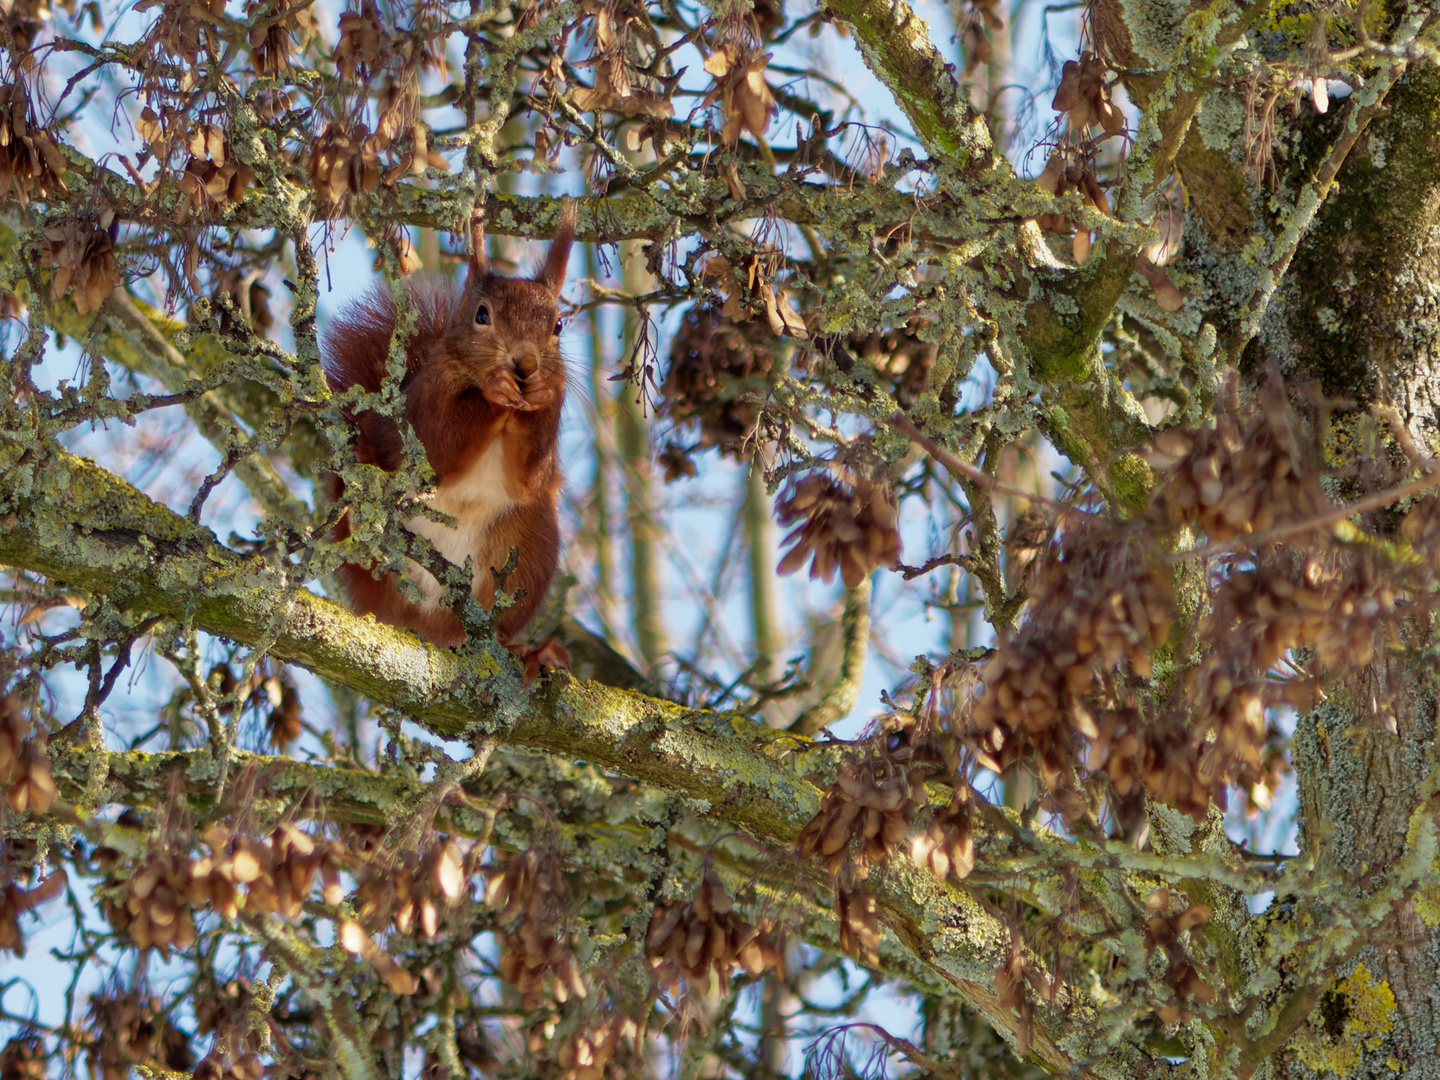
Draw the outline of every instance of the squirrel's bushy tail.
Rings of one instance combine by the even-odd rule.
[[[394,297],[388,288],[382,284],[348,306],[330,326],[321,343],[323,369],[332,390],[338,392],[357,384],[370,392],[378,392],[383,381],[397,317]],[[406,305],[417,314],[407,353],[407,378],[413,374],[423,359],[426,346],[441,337],[449,321],[459,294],[453,283],[440,278],[405,285]]]

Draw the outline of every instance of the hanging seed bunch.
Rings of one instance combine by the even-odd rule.
[[[1059,985],[1058,979],[1052,983],[1026,953],[1021,935],[1012,927],[1010,937],[1010,950],[1007,959],[996,972],[995,985],[1001,1007],[1013,1010],[1019,1019],[1016,1031],[1015,1053],[1023,1055],[1028,1052],[1033,1034],[1034,1017],[1038,1000],[1052,1002]]]
[[[1004,30],[1004,22],[997,10],[998,0],[970,0],[964,6],[961,18],[961,42],[964,59],[964,73],[968,79],[980,65],[990,65],[994,56],[993,44],[989,35]]]
[[[585,998],[587,991],[578,967],[565,940],[561,920],[570,903],[570,892],[555,851],[535,846],[507,858],[498,874],[492,869],[486,892],[486,904],[499,910],[495,921],[506,930],[498,935],[501,947],[500,976],[517,987],[528,1006],[538,1002],[547,983],[553,983],[553,995],[561,1005],[572,997]]]
[[[790,290],[776,284],[776,276],[783,265],[780,252],[772,251],[764,255],[754,252],[744,256],[739,266],[734,268],[721,254],[711,254],[700,270],[700,279],[717,278],[717,288],[725,298],[720,313],[736,324],[747,323],[756,311],[763,311],[772,334],[777,337],[787,336],[800,340],[807,340],[809,335],[803,318],[792,305]],[[739,185],[738,174],[727,173],[727,182]]]
[[[1163,981],[1174,992],[1176,1000],[1169,1002],[1156,1011],[1162,1023],[1168,1025],[1184,1021],[1189,1016],[1179,1002],[1190,1000],[1206,1006],[1214,1000],[1214,990],[1196,971],[1188,958],[1179,936],[1209,921],[1212,911],[1207,904],[1192,904],[1173,914],[1168,913],[1174,899],[1169,889],[1161,888],[1151,894],[1146,903],[1147,917],[1145,933],[1145,948],[1148,956],[1158,949],[1166,958],[1166,970]]]
[[[65,190],[63,178],[68,166],[58,144],[45,130],[35,125],[28,93],[23,82],[0,84],[0,198],[9,198],[12,194],[23,204],[35,197],[46,198],[53,192]]]
[[[756,404],[741,399],[748,393],[763,394],[768,390],[768,377],[775,368],[774,338],[754,325],[739,327],[729,317],[710,307],[693,307],[686,311],[671,343],[670,364],[662,389],[661,412],[678,424],[698,424],[701,445],[717,447],[721,453],[738,458],[760,415]]]
[[[43,882],[35,888],[27,890],[14,880],[8,880],[9,874],[6,867],[4,882],[0,886],[0,952],[8,951],[23,957],[25,949],[23,936],[18,922],[21,915],[58,896],[63,892],[68,879],[62,870],[56,870]]]
[[[27,718],[19,695],[10,694],[0,698],[0,785],[4,785],[6,802],[15,812],[42,815],[48,812],[58,792],[49,761],[44,751],[42,738],[38,733],[32,734],[32,722]]]
[[[985,686],[970,715],[970,743],[982,765],[1001,773],[1022,758],[1033,765],[1055,811],[1071,815],[1084,805],[1077,799],[1080,735],[1097,741],[1101,735],[1093,709],[1115,706],[1126,674],[1148,681],[1153,672],[1152,651],[1166,640],[1173,615],[1169,579],[1161,567],[1152,565],[1142,536],[1134,529],[1119,531],[1108,525],[1076,521],[1036,572],[1031,613],[1017,634],[1001,642],[980,675]],[[1091,756],[1091,771],[1102,765]]]
[[[911,855],[916,864],[930,871],[942,880],[953,874],[958,881],[968,876],[973,868],[975,859],[972,813],[970,802],[971,791],[968,784],[962,780],[957,786],[950,802],[942,813],[936,814],[928,826],[913,838],[911,845]]]
[[[96,995],[92,997],[87,1017],[86,1053],[92,1080],[129,1080],[136,1065],[175,1072],[189,1072],[193,1058],[185,1035],[168,1020],[169,1013],[156,998],[131,991],[120,995]]]
[[[850,857],[854,840],[860,840],[860,858],[866,862],[877,862],[888,858],[908,836],[912,819],[919,808],[927,803],[922,770],[890,771],[882,778],[877,776],[875,767],[864,761],[847,760],[840,766],[835,783],[828,788],[817,814],[801,831],[798,842],[802,858],[817,855],[825,859],[831,874],[837,874]]]
[[[37,38],[43,31],[46,23],[52,19],[52,12],[48,0],[9,0],[4,5],[0,5],[0,21],[6,35],[3,39],[21,71],[30,72],[35,66],[33,47]],[[73,0],[67,4],[60,5],[73,15]]]
[[[380,852],[355,874],[358,882],[354,903],[358,917],[365,926],[378,931],[390,925],[401,934],[419,933],[431,941],[439,934],[441,916],[456,909],[469,892],[470,869],[454,840],[426,844],[419,852],[407,851],[388,857]]]
[[[308,170],[313,189],[323,202],[337,206],[344,198],[374,191],[381,179],[378,141],[361,125],[347,127],[332,121],[314,141],[310,147]]]
[[[290,920],[299,916],[318,875],[324,884],[324,901],[332,906],[344,899],[338,873],[343,865],[343,849],[334,841],[318,841],[290,823],[282,823],[262,840],[236,834],[222,826],[211,826],[204,837],[213,854],[198,861],[193,869],[195,903],[208,903],[225,918],[234,919],[240,909],[253,914],[272,912]],[[243,885],[246,891],[242,901],[238,888]]]
[[[1083,204],[1108,215],[1109,211],[1108,198],[1090,162],[1084,158],[1072,159],[1070,151],[1055,151],[1048,160],[1045,168],[1035,180],[1036,186],[1051,195],[1059,197],[1074,192],[1080,193]],[[1035,219],[1043,232],[1059,235],[1067,235],[1076,229],[1076,224],[1068,215],[1048,211]]]
[[[216,30],[224,24],[225,0],[141,0],[134,9],[139,13],[159,7],[160,15],[144,39],[144,51],[158,61],[158,52],[180,61],[192,73],[197,68],[202,51],[210,61],[218,57]]]
[[[1331,506],[1300,442],[1277,378],[1270,378],[1260,406],[1249,418],[1240,416],[1235,379],[1231,379],[1212,427],[1186,431],[1168,430],[1157,439],[1150,460],[1153,467],[1171,473],[1159,497],[1171,528],[1198,527],[1210,541],[1227,541],[1246,534],[1265,532],[1279,523],[1318,516]]]
[[[254,999],[253,986],[247,978],[235,978],[203,995],[197,995],[193,1001],[197,1035],[214,1034],[219,1042],[247,1052],[259,1048],[260,1038],[259,1032],[250,1028],[248,1014]]]
[[[908,409],[924,390],[938,354],[938,345],[919,336],[925,320],[918,316],[904,327],[873,331],[867,334],[852,335],[846,344],[854,355],[866,360],[891,381],[895,400],[903,408]]]
[[[1102,133],[1099,138],[1107,138],[1123,133],[1125,126],[1124,117],[1111,101],[1105,77],[1107,68],[1104,61],[1093,52],[1082,52],[1079,61],[1068,61],[1062,66],[1061,81],[1052,102],[1052,109],[1066,116],[1068,130],[1072,137],[1086,139],[1091,138],[1091,128],[1098,126]]]
[[[181,205],[180,221],[184,221],[191,210],[207,215],[222,213],[243,199],[246,188],[253,184],[255,177],[254,169],[233,157],[226,132],[218,124],[206,123],[195,126],[184,142],[188,155],[177,185],[186,199]]]
[[[846,881],[837,888],[835,915],[839,924],[838,943],[841,952],[873,965],[879,965],[878,948],[884,936],[879,921],[879,907],[875,895],[863,886]]]
[[[114,213],[106,209],[100,216],[98,224],[73,220],[45,230],[49,261],[52,268],[52,296],[58,303],[73,284],[72,301],[80,315],[87,315],[98,309],[123,280],[114,249]]]
[[[0,1051],[0,1080],[45,1080],[47,1055],[42,1038],[36,1032],[29,1032],[10,1039]]]
[[[716,81],[702,104],[709,105],[719,100],[722,106],[724,119],[720,138],[725,145],[734,146],[743,130],[758,138],[762,138],[778,108],[764,76],[772,53],[761,53],[741,35],[721,45],[706,58],[704,68]]]
[[[556,1061],[562,1071],[563,1080],[605,1080],[607,1074],[617,1078],[639,1075],[636,1062],[621,1063],[615,1060],[623,1051],[627,1042],[636,1038],[639,1030],[634,1021],[624,1015],[614,1015],[592,1026],[578,1028],[561,1043],[556,1053]],[[628,1059],[634,1055],[623,1055]]]
[[[307,35],[314,26],[308,5],[293,5],[284,0],[248,0],[244,10],[255,22],[249,32],[250,60],[255,73],[260,77],[279,78],[292,66],[290,54],[295,34]]]
[[[116,933],[127,935],[138,950],[156,948],[167,959],[171,948],[186,950],[197,940],[192,907],[196,890],[195,862],[181,851],[166,849],[151,852],[125,884],[122,903],[117,904],[107,901],[102,904],[102,911]]]
[[[707,868],[689,904],[660,906],[654,911],[646,936],[646,953],[657,986],[672,990],[683,976],[694,986],[707,986],[713,973],[723,992],[732,969],[740,965],[752,978],[767,970],[782,971],[783,959],[767,921],[756,927],[743,919],[733,909],[733,902],[717,872]]]
[[[368,79],[383,63],[382,47],[386,43],[387,35],[373,0],[364,0],[359,11],[347,10],[339,16],[339,35],[334,54],[335,64],[342,77],[348,81],[357,78]]]
[[[577,88],[573,94],[574,107],[585,112],[611,111],[626,116],[643,116],[666,120],[674,115],[673,105],[665,94],[655,92],[659,85],[640,64],[640,50],[653,51],[658,44],[657,33],[641,9],[608,2],[585,1],[581,11],[592,17],[593,47],[590,56],[575,66],[594,70],[594,86]],[[556,81],[563,86],[563,78]]]
[[[832,581],[838,568],[846,588],[856,588],[875,568],[895,566],[901,554],[901,541],[898,529],[898,505],[890,486],[846,469],[842,480],[819,470],[792,481],[788,489],[776,503],[776,517],[782,526],[797,526],[782,541],[789,549],[779,563],[778,574],[791,574],[810,561],[810,578]]]

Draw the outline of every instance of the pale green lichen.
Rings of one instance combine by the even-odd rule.
[[[1244,127],[1246,114],[1245,106],[1238,96],[1228,91],[1217,91],[1205,96],[1196,119],[1196,126],[1203,144],[1207,149],[1225,152],[1235,148],[1237,137]]]

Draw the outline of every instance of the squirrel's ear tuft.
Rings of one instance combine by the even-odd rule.
[[[553,240],[548,252],[539,280],[553,294],[558,295],[565,282],[569,255],[574,235],[576,212],[574,199],[567,196],[562,202]]]
[[[474,282],[490,273],[490,263],[486,249],[484,225],[484,203],[482,195],[477,201],[472,211],[470,222],[470,234],[471,252],[469,264],[470,280]]]

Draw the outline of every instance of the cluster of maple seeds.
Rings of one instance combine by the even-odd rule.
[[[188,1041],[183,1033],[170,1022],[169,1013],[158,999],[132,991],[122,994],[93,996],[88,1010],[86,1048],[92,1080],[129,1080],[136,1066],[188,1074],[192,1059]]]
[[[561,1069],[564,1080],[604,1080],[607,1070],[626,1041],[634,1039],[638,1034],[638,1025],[627,1016],[613,1015],[591,1027],[578,1028],[561,1043],[556,1053],[556,1060]],[[633,1071],[623,1075],[636,1075]]]
[[[107,899],[100,906],[116,933],[126,933],[139,949],[155,948],[168,957],[169,948],[187,949],[196,939],[193,908],[206,905],[227,919],[235,919],[242,910],[251,913],[273,912],[287,918],[298,917],[318,875],[323,879],[325,903],[337,904],[343,897],[339,876],[343,853],[337,843],[317,840],[288,823],[282,823],[260,841],[215,824],[204,835],[212,854],[197,860],[176,849],[152,851],[125,883],[123,897],[118,903]],[[114,867],[120,855],[110,848],[99,848],[95,857],[104,867]]]
[[[905,326],[854,334],[845,343],[854,355],[869,362],[876,370],[890,379],[893,388],[892,395],[899,406],[907,409],[916,401],[927,384],[929,374],[938,356],[938,344],[924,339],[921,332],[928,320],[918,317]]]
[[[182,222],[190,210],[206,213],[224,212],[227,206],[242,201],[246,189],[254,182],[255,174],[251,167],[235,158],[228,142],[228,136],[219,125],[207,123],[195,126],[184,142],[189,155],[177,184],[184,197],[179,218]]]
[[[167,2],[163,0],[141,0],[134,9],[140,13],[159,6],[161,13],[146,35],[144,46],[146,53],[158,49],[183,62],[188,72],[181,89],[190,89],[184,83],[192,83],[202,49],[212,59],[217,56],[215,30],[223,22],[227,0],[189,0],[185,2]]]
[[[1051,799],[1050,806],[1070,819],[1084,807],[1074,788],[1079,761],[1073,731],[1078,731],[1114,755],[1120,746],[1104,741],[1086,697],[1112,684],[1118,672],[1125,669],[1146,680],[1152,675],[1152,651],[1166,640],[1173,615],[1169,581],[1162,569],[1151,565],[1139,537],[1131,532],[1118,534],[1104,525],[1085,526],[1077,522],[1063,536],[1058,550],[1042,564],[1031,587],[1035,612],[1015,636],[1001,641],[980,675],[985,687],[971,710],[969,739],[980,763],[999,773],[1021,758],[1032,762]],[[1087,764],[1093,772],[1103,763],[1092,757]]]
[[[339,33],[334,55],[335,64],[342,78],[346,80],[356,79],[357,74],[367,77],[382,63],[382,47],[386,41],[386,34],[373,0],[365,0],[359,11],[347,10],[339,16]]]
[[[1214,990],[1192,966],[1179,936],[1209,921],[1212,911],[1207,904],[1189,904],[1182,910],[1170,915],[1173,897],[1169,889],[1157,889],[1147,900],[1146,908],[1149,915],[1146,922],[1145,943],[1147,956],[1158,949],[1166,958],[1166,971],[1162,980],[1174,992],[1176,999],[1161,1006],[1156,1013],[1165,1025],[1181,1022],[1189,1016],[1180,1002],[1189,1000],[1208,1005],[1214,998]]]
[[[45,1080],[47,1056],[43,1040],[37,1033],[29,1032],[10,1039],[0,1051],[0,1080]]]
[[[72,301],[80,315],[87,315],[99,308],[121,282],[122,276],[114,250],[113,213],[107,210],[102,212],[98,223],[74,220],[45,230],[44,235],[48,243],[48,257],[52,268],[52,296],[58,302],[73,284]]]
[[[1081,195],[1082,204],[1103,214],[1109,215],[1109,202],[1090,162],[1084,159],[1071,160],[1067,153],[1057,151],[1048,160],[1045,168],[1035,180],[1037,187],[1051,195],[1059,197],[1074,191]],[[1077,264],[1083,265],[1088,259],[1092,244],[1091,230],[1078,226],[1068,215],[1055,212],[1048,212],[1035,219],[1042,231],[1059,235],[1070,234],[1073,230],[1072,253]]]
[[[795,481],[776,504],[776,516],[781,526],[797,525],[783,540],[788,549],[777,567],[779,574],[794,573],[810,560],[810,578],[833,581],[837,568],[847,588],[855,588],[878,567],[893,567],[899,560],[901,549],[896,499],[888,485],[851,471],[843,480],[817,470]]]
[[[1022,936],[1012,928],[1010,935],[1010,945],[1007,957],[995,974],[995,990],[1002,1008],[1013,1010],[1017,1016],[1015,1052],[1019,1055],[1027,1054],[1031,1044],[1037,1001],[1053,1002],[1059,987],[1059,981],[1048,979],[1026,952]]]
[[[718,448],[721,453],[738,457],[756,425],[759,407],[743,399],[748,390],[759,389],[776,364],[770,335],[737,325],[725,314],[708,307],[694,307],[686,311],[671,343],[670,364],[661,392],[665,414],[677,423],[698,423],[701,444]]]
[[[661,905],[654,910],[644,943],[656,985],[666,989],[675,987],[683,975],[692,985],[707,986],[713,973],[723,990],[734,967],[741,966],[752,978],[767,970],[783,971],[783,955],[772,934],[773,926],[766,921],[757,926],[744,920],[733,909],[732,900],[719,874],[707,867],[690,903],[683,905]]]
[[[645,77],[634,67],[632,37],[653,39],[654,31],[639,9],[622,10],[617,3],[586,0],[581,10],[592,17],[593,49],[590,56],[576,65],[594,69],[594,86],[576,88],[573,98],[576,108],[584,112],[612,111],[627,116],[642,116],[663,120],[673,116],[673,106],[668,97],[647,87]],[[563,77],[554,81],[563,85]],[[537,147],[537,156],[544,156]]]
[[[883,937],[879,919],[879,908],[877,898],[869,889],[843,878],[837,888],[835,912],[838,924],[838,945],[842,953],[862,959],[873,966],[879,963],[878,949]]]
[[[1272,389],[1242,428],[1232,384],[1231,400],[1221,405],[1213,427],[1183,431],[1172,429],[1159,435],[1149,456],[1152,467],[1171,473],[1160,497],[1171,528],[1197,527],[1213,542],[1224,542],[1245,534],[1266,532],[1278,522],[1304,520],[1329,510],[1329,503],[1302,454],[1286,403]]]
[[[921,769],[896,771],[882,779],[876,777],[875,770],[863,762],[846,761],[840,766],[835,783],[828,788],[817,813],[799,834],[798,843],[802,858],[817,855],[825,859],[831,874],[838,874],[843,864],[849,859],[856,840],[860,841],[860,859],[875,863],[885,858],[909,836],[910,824],[915,812],[927,802]]]
[[[970,786],[962,780],[957,785],[951,800],[944,811],[935,815],[925,829],[915,835],[911,843],[911,855],[916,864],[943,880],[953,874],[956,879],[964,880],[973,869],[975,858],[972,812],[970,805]]]
[[[15,812],[39,815],[48,812],[58,792],[49,761],[45,753],[41,736],[32,732],[32,724],[18,695],[8,694],[0,698],[0,786],[5,787],[5,800]]]
[[[206,902],[226,918],[235,919],[241,906],[238,886],[247,888],[242,904],[247,912],[273,912],[288,920],[298,917],[318,875],[322,879],[324,902],[334,906],[344,897],[338,874],[343,864],[341,846],[331,841],[318,841],[290,823],[281,823],[262,841],[235,835],[217,825],[207,831],[205,838],[213,853],[195,863],[191,871],[195,881],[194,902]]]
[[[63,178],[67,168],[66,160],[57,143],[45,130],[35,125],[28,92],[22,82],[0,84],[0,198],[9,197],[12,193],[23,203],[38,194],[42,198],[64,188]]]
[[[468,894],[471,868],[452,839],[429,845],[421,852],[407,851],[388,857],[373,858],[357,874],[357,887],[354,903],[357,915],[361,922],[375,929],[391,926],[402,935],[418,933],[432,940],[438,935],[442,914],[455,908]]]
[[[707,106],[717,100],[721,102],[725,118],[721,132],[722,142],[734,146],[743,130],[761,139],[777,109],[773,95],[765,79],[770,53],[761,53],[742,39],[728,42],[715,49],[705,60],[704,69],[715,78],[715,85],[703,101]]]
[[[523,852],[507,857],[500,872],[491,874],[486,891],[486,903],[499,910],[495,919],[504,930],[498,934],[501,950],[499,969],[502,978],[516,986],[528,1006],[538,1001],[548,981],[553,983],[553,995],[561,1005],[572,997],[585,998],[586,988],[575,960],[565,941],[561,920],[569,900],[569,890],[556,852],[534,845]]]
[[[314,25],[308,5],[294,5],[285,0],[248,0],[245,11],[253,20],[248,39],[252,67],[258,76],[270,78],[280,78],[291,66],[290,52],[295,32],[308,33]]]
[[[763,256],[756,251],[745,255],[738,269],[720,254],[710,255],[701,268],[701,280],[715,277],[724,298],[720,312],[735,323],[746,323],[752,316],[752,308],[764,311],[771,332],[776,336],[787,335],[798,340],[807,340],[809,335],[802,317],[791,304],[788,290],[773,283],[779,258],[775,255]]]
[[[1094,52],[1084,51],[1078,61],[1067,61],[1062,66],[1060,83],[1052,102],[1052,109],[1066,115],[1070,133],[1083,139],[1089,137],[1091,128],[1097,126],[1101,129],[1103,139],[1123,133],[1126,124],[1122,113],[1113,105],[1105,79],[1107,64]]]

